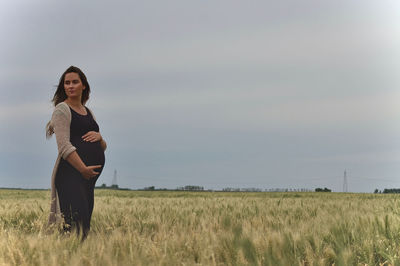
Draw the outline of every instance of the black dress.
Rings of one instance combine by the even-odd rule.
[[[83,177],[69,162],[61,158],[55,179],[55,183],[59,199],[60,207],[61,212],[64,218],[65,223],[64,230],[69,232],[72,228],[76,228],[78,234],[82,234],[85,238],[90,229],[90,222],[94,205],[94,190],[95,184],[104,166],[105,160],[104,152],[101,146],[100,142],[87,142],[82,139],[83,135],[90,131],[94,131],[99,132],[99,126],[93,118],[89,110],[85,107],[88,115],[82,115],[76,112],[71,107],[70,141],[72,145],[76,147],[76,151],[86,166],[97,165],[103,166],[95,171],[100,173],[95,177],[88,180]]]

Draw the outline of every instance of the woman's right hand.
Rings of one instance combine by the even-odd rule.
[[[84,167],[81,173],[84,178],[89,180],[90,179],[96,177],[99,173],[94,170],[102,167],[102,165],[95,165],[93,166],[88,166]]]

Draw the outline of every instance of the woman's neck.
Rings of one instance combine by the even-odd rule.
[[[69,106],[77,108],[80,108],[84,105],[82,104],[80,99],[71,98],[67,98],[64,102],[66,102]]]

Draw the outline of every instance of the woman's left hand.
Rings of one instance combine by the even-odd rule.
[[[87,132],[84,136],[83,134],[82,138],[84,141],[94,142],[101,141],[102,139],[102,137],[100,133],[95,131],[91,131]]]

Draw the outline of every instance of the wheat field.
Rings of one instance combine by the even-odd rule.
[[[391,194],[296,193],[200,192],[96,190],[92,227],[89,237],[82,243],[75,235],[65,236],[56,231],[50,234],[46,231],[50,195],[49,191],[4,190],[0,191],[0,265],[223,265],[400,265],[400,203],[398,195]]]

